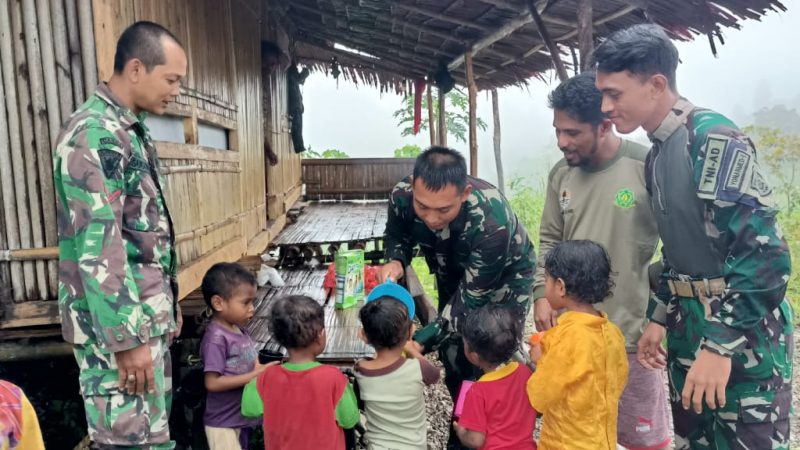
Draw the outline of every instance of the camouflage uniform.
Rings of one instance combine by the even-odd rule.
[[[94,95],[75,112],[63,127],[54,156],[54,172],[57,206],[59,242],[59,305],[64,340],[75,345],[74,351],[80,370],[81,391],[84,398],[90,438],[101,448],[172,448],[167,423],[171,398],[171,364],[166,340],[169,332],[175,331],[176,261],[173,226],[165,202],[163,190],[164,183],[154,145],[141,115],[137,117],[121,104],[105,84],[100,84]],[[126,395],[117,386],[118,374],[114,353],[141,346],[150,345],[156,380],[155,393],[139,396]]]
[[[698,108],[681,98],[651,137],[653,144],[646,166],[647,185],[663,242],[665,270],[661,277],[657,294],[649,307],[648,318],[667,327],[668,365],[677,449],[788,449],[793,345],[791,308],[784,296],[790,273],[790,258],[787,244],[778,225],[771,190],[765,180],[752,142],[729,120],[716,112]],[[726,407],[714,411],[705,408],[700,415],[682,409],[681,396],[687,372],[701,348],[731,358],[732,372],[726,391]],[[679,282],[697,284],[694,289],[677,293],[676,288]]]
[[[469,311],[491,303],[505,304],[519,309],[519,321],[524,321],[531,297],[536,258],[534,249],[523,226],[518,220],[507,201],[495,187],[482,180],[470,177],[468,181],[473,189],[456,218],[442,231],[431,231],[414,213],[410,177],[400,181],[393,189],[389,204],[385,243],[385,257],[387,261],[398,260],[404,267],[410,264],[414,246],[419,245],[429,268],[435,276],[439,297],[439,312],[449,303],[456,333],[439,346],[440,359],[445,367],[445,381],[451,397],[455,398],[463,379],[477,379],[482,373],[480,369],[470,364],[464,355],[462,339],[459,333],[464,319]]]

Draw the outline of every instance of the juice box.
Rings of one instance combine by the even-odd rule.
[[[356,249],[358,250],[339,250],[335,256],[336,288],[335,307],[338,309],[346,309],[354,306],[364,298],[364,250]]]

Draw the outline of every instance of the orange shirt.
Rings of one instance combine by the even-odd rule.
[[[544,414],[539,445],[540,450],[567,448],[577,450],[616,449],[618,402],[627,381],[628,369],[624,338],[618,327],[610,322],[603,312],[602,317],[578,312],[566,312],[559,317],[557,326],[547,331],[541,342],[543,355],[527,384],[528,397],[534,409]]]

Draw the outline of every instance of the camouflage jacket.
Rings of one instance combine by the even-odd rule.
[[[782,302],[792,268],[788,247],[776,220],[777,214],[771,190],[758,163],[756,151],[751,141],[730,120],[716,112],[696,107],[684,99],[680,99],[658,129],[650,135],[653,146],[646,162],[646,183],[662,240],[665,271],[661,278],[656,298],[652,300],[648,317],[659,323],[665,323],[667,305],[671,297],[666,281],[669,276],[685,275],[695,279],[724,277],[727,285],[721,308],[708,319],[701,346],[724,356],[742,352],[748,344],[743,331],[754,327],[768,314],[772,313]]]
[[[491,302],[500,303],[516,302],[526,304],[530,299],[537,256],[524,228],[501,193],[493,186],[482,180],[470,177],[469,182],[473,188],[472,193],[464,203],[457,217],[444,229],[437,232],[430,230],[414,213],[410,177],[400,181],[393,189],[389,203],[385,242],[385,260],[398,260],[405,266],[410,264],[413,248],[418,244],[432,273],[436,275],[440,297],[440,310],[445,302],[451,302],[454,316],[479,307]]]
[[[142,115],[138,117],[122,105],[105,84],[100,84],[95,93],[66,122],[59,137],[54,157],[54,176],[57,205],[59,248],[59,305],[64,340],[76,344],[99,344],[113,353],[146,344],[150,338],[175,330],[174,305],[177,289],[173,226],[165,201],[158,157]]]

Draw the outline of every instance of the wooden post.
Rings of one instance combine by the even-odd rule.
[[[28,81],[31,73],[24,70],[28,67],[25,45],[26,35],[24,30],[22,8],[21,2],[12,2],[12,35],[14,39],[14,52],[19,108],[22,136],[23,157],[20,162],[24,165],[24,171],[18,179],[24,180],[28,190],[23,197],[23,201],[27,203],[30,220],[30,242],[21,242],[24,247],[44,247],[44,240],[41,225],[43,221],[38,194],[39,190],[39,184],[37,168],[37,155],[35,145],[33,109],[31,98],[31,88]],[[36,274],[33,284],[26,284],[26,299],[39,298],[46,293],[46,276],[45,263],[38,260],[35,264]],[[40,290],[43,282],[44,288]]]
[[[18,246],[30,245],[32,241],[30,218],[24,181],[25,177],[25,159],[23,158],[20,119],[15,70],[16,64],[13,57],[13,35],[8,2],[0,2],[0,67],[2,74],[4,93],[0,97],[0,107],[5,101],[5,107],[8,113],[8,124],[9,147],[13,177],[7,180],[20,180],[13,188],[16,203],[14,215],[6,218],[17,222],[19,233]],[[14,288],[13,297],[15,301],[23,301],[26,297],[26,289],[33,289],[35,282],[34,263],[22,263],[23,278],[12,278],[12,284]],[[10,191],[4,195],[11,196]],[[8,177],[3,175],[4,180]]]
[[[28,80],[30,84],[37,160],[35,165],[39,180],[35,189],[29,191],[29,196],[32,202],[32,208],[42,209],[42,222],[34,222],[34,236],[40,235],[41,243],[35,243],[37,247],[57,245],[55,208],[50,131],[49,126],[45,119],[48,115],[48,104],[43,66],[42,54],[40,46],[35,0],[23,0],[23,19],[27,56]],[[57,298],[57,265],[49,261],[45,279],[39,277],[38,281],[40,299]],[[57,112],[58,105],[57,100],[54,106]],[[54,72],[52,82],[55,83]],[[52,57],[52,42],[50,50]]]
[[[431,146],[436,145],[437,140],[436,125],[434,117],[432,95],[432,88],[430,83],[429,83],[426,90],[427,100],[428,119],[429,123],[430,144]]]
[[[51,13],[49,0],[36,0],[35,6],[38,18],[39,40],[41,52],[45,99],[47,111],[48,125],[50,139],[54,144],[60,130],[61,122],[60,108],[56,70],[56,62],[54,53],[55,45],[53,37],[53,31],[51,23]]]
[[[441,88],[438,91],[438,96],[439,100],[438,107],[439,120],[438,133],[439,140],[438,145],[447,147],[447,137],[446,114],[446,95]]]
[[[501,156],[501,134],[499,108],[498,92],[496,88],[492,88],[491,93],[493,113],[493,140],[497,174],[498,182],[498,186],[497,186],[501,193],[505,194],[504,175],[503,166]]]
[[[526,3],[533,19],[536,24],[538,32],[545,43],[551,56],[557,74],[560,80],[564,81],[568,78],[568,74],[564,65],[560,57],[559,50],[555,42],[551,38],[539,13],[537,10],[533,0],[526,0]]]
[[[577,25],[580,60],[580,71],[588,70],[590,57],[593,50],[593,15],[592,0],[579,0],[577,7]]]
[[[472,51],[468,49],[465,53],[465,69],[468,88],[468,101],[469,109],[468,113],[470,160],[470,175],[474,177],[478,176],[477,132],[476,102],[477,90],[474,77]]]

